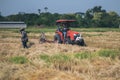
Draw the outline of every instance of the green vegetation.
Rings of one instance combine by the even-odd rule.
[[[17,64],[23,64],[28,62],[28,59],[26,57],[22,56],[14,56],[16,57],[12,57],[8,60],[10,60],[10,62]]]
[[[103,34],[86,34],[85,32],[84,37],[86,36],[90,37],[95,36],[103,36]]]
[[[52,62],[57,61],[65,61],[63,62],[68,61],[71,59],[70,56],[63,54],[59,54],[51,56],[51,60]]]
[[[62,54],[58,54],[50,56],[46,55],[47,54],[42,54],[41,56],[40,54],[40,59],[44,60],[44,61],[49,63],[58,62],[62,61],[65,62],[70,60],[70,57],[68,55]]]
[[[87,59],[88,57],[88,59],[92,58],[93,53],[92,55],[91,53],[86,51],[87,52],[83,52],[75,54],[74,57],[78,59]]]
[[[120,32],[120,28],[70,28],[73,30],[81,32],[108,32],[109,31]]]
[[[70,29],[75,31],[82,32],[106,32],[111,31],[116,32],[120,32],[120,28],[72,28]],[[55,32],[56,28],[57,27],[47,28],[49,27],[43,28],[37,28],[29,27],[25,30],[29,33],[35,33],[48,32]],[[0,31],[10,31],[17,33],[19,33],[19,29],[0,29]],[[96,35],[91,35],[94,36],[98,36]],[[101,35],[103,34],[98,34]],[[2,32],[2,33],[3,33],[4,32]],[[87,34],[86,33],[86,35],[87,35]]]
[[[54,32],[56,28],[50,28],[46,27],[48,28],[29,28],[25,31],[29,32],[27,33],[31,32],[35,33],[48,32]]]
[[[0,21],[23,21],[29,26],[46,27],[41,25],[44,25],[52,27],[56,24],[56,20],[61,19],[72,19],[76,20],[76,23],[72,23],[71,25],[75,27],[80,27],[85,28],[83,27],[90,28],[92,27],[97,28],[103,27],[105,28],[109,27],[110,28],[118,28],[120,23],[119,24],[120,20],[120,16],[115,12],[114,11],[108,12],[104,9],[102,9],[102,6],[96,6],[92,8],[87,10],[85,13],[77,12],[79,13],[67,14],[63,14],[55,13],[53,14],[49,12],[40,12],[40,8],[38,11],[39,14],[31,13],[27,14],[29,13],[19,13],[15,15],[11,15],[4,17],[0,15]]]
[[[46,62],[50,62],[49,59],[51,57],[47,56],[49,55],[44,54],[40,55],[40,59],[44,60]]]
[[[104,57],[109,57],[113,59],[115,59],[115,58],[120,56],[120,52],[115,50],[111,50],[105,49],[107,50],[101,50],[98,52],[99,56]]]
[[[120,27],[119,29],[117,28],[72,28],[70,29],[75,31],[82,32],[106,32],[111,31],[120,32]],[[56,27],[50,28],[46,27],[48,28],[28,28],[26,29],[28,33],[29,32],[37,33],[44,32],[56,32],[54,31],[58,28]]]
[[[54,63],[57,62],[55,63],[60,62],[68,62],[72,60],[73,58],[76,59],[82,60],[83,59],[90,59],[94,58],[98,56],[103,57],[108,57],[112,59],[114,59],[120,56],[120,51],[113,50],[107,49],[103,49],[105,50],[102,50],[95,52],[92,53],[87,51],[82,52],[70,55],[60,54],[53,55],[51,56],[44,54],[40,55],[40,59],[44,60],[46,63]],[[73,56],[75,57],[72,57]]]

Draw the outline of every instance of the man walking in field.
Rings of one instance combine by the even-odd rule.
[[[27,34],[25,30],[25,28],[21,28],[23,29],[20,29],[21,36],[21,40],[22,42],[23,48],[28,48],[27,44],[28,40],[28,38]]]

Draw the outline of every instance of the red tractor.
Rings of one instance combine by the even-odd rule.
[[[57,20],[56,23],[58,27],[58,28],[55,33],[54,40],[55,42],[59,43],[63,44],[61,43],[68,44],[76,44],[81,46],[85,46],[85,44],[84,39],[80,36],[82,35],[78,33],[80,32],[73,31],[69,29],[70,23],[75,22],[75,20],[71,20],[61,19],[59,20]],[[62,28],[60,28],[60,25],[62,25]]]

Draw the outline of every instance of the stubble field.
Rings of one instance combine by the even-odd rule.
[[[112,30],[113,29],[107,30],[103,29],[103,31],[89,31],[89,29],[86,29],[81,32],[80,29],[76,29],[83,35],[83,37],[87,45],[86,47],[83,47],[75,45],[71,45],[52,43],[47,43],[39,44],[39,37],[40,33],[39,32],[35,32],[30,29],[28,34],[29,40],[28,44],[29,48],[27,49],[22,48],[20,37],[21,37],[20,32],[19,34],[18,29],[12,30],[1,29],[0,32],[0,80],[120,80],[120,29]],[[46,36],[49,41],[53,40],[54,32],[52,31],[46,31]]]

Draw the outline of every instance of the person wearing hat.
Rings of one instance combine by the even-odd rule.
[[[23,47],[24,48],[28,48],[27,44],[28,40],[28,38],[27,34],[25,30],[25,28],[21,28],[20,30],[21,36],[21,40]]]

